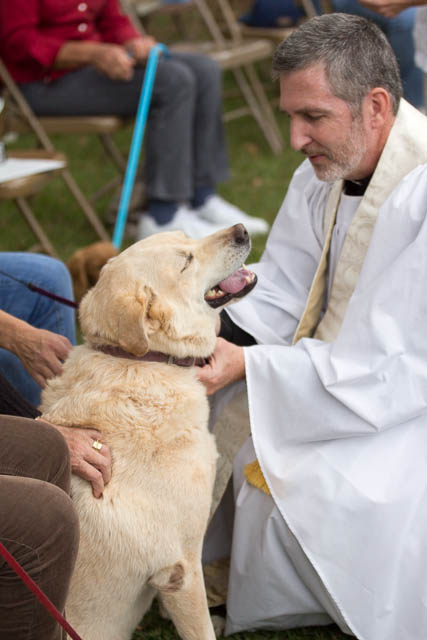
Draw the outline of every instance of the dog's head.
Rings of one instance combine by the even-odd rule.
[[[110,258],[118,255],[118,250],[109,242],[97,242],[80,249],[74,252],[66,264],[72,277],[75,300],[79,302],[90,287],[94,286],[98,280],[102,268]]]
[[[168,232],[155,235],[136,243],[111,260],[103,267],[99,281],[85,296],[80,306],[80,325],[89,344],[117,346],[137,356],[141,356],[151,349],[179,357],[207,357],[213,350],[216,338],[215,329],[218,312],[226,305],[249,292],[256,284],[256,276],[241,267],[250,250],[250,239],[243,225],[236,225],[199,240],[190,239],[182,232]]]

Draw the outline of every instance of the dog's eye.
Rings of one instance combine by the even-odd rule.
[[[193,254],[189,253],[190,254],[183,254],[183,256],[185,259],[185,263],[182,269],[181,268],[181,273],[186,269],[187,269],[193,260],[194,257]]]

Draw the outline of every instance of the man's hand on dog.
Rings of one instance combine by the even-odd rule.
[[[68,446],[70,454],[70,459],[72,472],[88,482],[92,485],[92,491],[95,498],[101,498],[106,484],[110,481],[112,469],[111,456],[109,448],[103,441],[102,435],[99,431],[92,429],[85,429],[73,427],[65,427],[56,425],[49,423],[59,431],[63,436]],[[102,443],[102,447],[100,450],[92,447],[95,439]]]
[[[215,349],[207,364],[197,370],[199,379],[205,386],[207,390],[207,394],[211,395],[229,384],[245,377],[245,365],[243,348],[235,345],[221,338],[217,338]]]

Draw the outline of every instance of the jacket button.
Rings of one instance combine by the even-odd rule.
[[[83,2],[82,2],[78,4],[78,11],[82,12],[86,11],[88,7],[87,3]]]
[[[86,23],[80,23],[77,28],[79,32],[83,33],[84,32],[87,30],[88,26]]]

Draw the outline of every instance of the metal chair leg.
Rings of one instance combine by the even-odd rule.
[[[272,131],[271,128],[270,122],[265,120],[263,113],[255,96],[253,90],[241,68],[235,68],[233,72],[239,87],[243,94],[255,119],[274,153],[279,153],[283,147],[278,142],[276,137]]]
[[[26,199],[22,197],[17,197],[15,201],[18,207],[25,218],[32,231],[39,241],[42,247],[46,253],[53,257],[58,258],[58,256],[53,246],[35,217]]]
[[[261,107],[265,117],[269,124],[272,135],[275,141],[275,152],[280,153],[283,149],[283,141],[281,132],[279,128],[270,103],[266,96],[265,91],[253,65],[246,65],[245,69],[248,75],[249,81]]]

